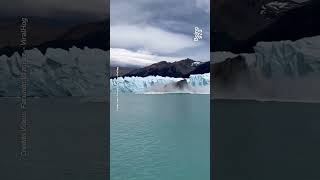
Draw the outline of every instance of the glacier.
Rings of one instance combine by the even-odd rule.
[[[109,52],[98,49],[80,48],[73,47],[68,50],[48,48],[45,54],[43,54],[37,49],[26,50],[25,54],[27,58],[27,78],[28,82],[27,87],[27,95],[32,96],[105,96],[106,82],[107,84],[106,77],[108,53]],[[11,96],[15,97],[20,96],[21,87],[20,82],[22,56],[17,52],[9,57],[5,55],[0,56],[0,96]],[[104,66],[100,65],[107,64]]]
[[[215,52],[211,53],[211,58],[214,63],[222,62],[229,58],[233,58],[239,55],[244,57],[248,66],[251,69],[259,70],[265,77],[282,76],[295,77],[304,76],[308,74],[320,71],[320,36],[314,36],[301,39],[294,41],[287,40],[283,41],[265,42],[258,42],[254,48],[254,53],[246,53],[236,54],[229,52]]]
[[[106,74],[109,68],[100,64],[106,64],[109,54],[107,51],[96,49],[82,48],[84,49],[73,47],[68,50],[48,48],[44,54],[37,49],[32,49],[25,52],[28,59],[28,85],[27,89],[28,96],[105,96],[107,92],[107,85],[110,81],[110,89],[112,93],[118,88],[119,92],[130,93],[175,92],[204,93],[208,93],[210,84],[210,74],[196,75],[192,75],[186,79],[188,86],[183,89],[176,88],[176,83],[185,79],[180,78],[158,77],[128,77],[108,80]],[[232,58],[239,55],[244,56],[251,74],[250,87],[241,87],[237,88],[247,92],[248,96],[268,98],[288,97],[292,98],[296,96],[303,98],[307,96],[311,99],[312,97],[319,96],[320,86],[318,82],[320,74],[320,36],[308,37],[295,41],[258,42],[254,48],[254,53],[248,54],[234,54],[227,52],[215,52],[211,54],[213,62],[222,62],[228,57]],[[20,80],[22,57],[19,53],[15,53],[9,57],[5,55],[0,55],[0,96],[20,96],[21,92],[20,84]],[[219,86],[214,86],[216,94],[222,92],[216,88]]]
[[[192,75],[188,78],[177,78],[157,76],[137,77],[121,77],[110,79],[110,87],[111,93],[117,93],[115,92],[126,93],[146,94],[149,93],[189,93],[206,94],[210,94],[210,72],[205,74],[200,74]],[[187,84],[184,88],[178,88],[174,84],[185,80]]]
[[[82,49],[73,47],[68,50],[60,49],[48,48],[44,54],[39,50],[35,48],[30,50],[25,51],[25,57],[27,57],[28,66],[27,67],[27,95],[33,97],[53,96],[55,97],[74,96],[79,97],[88,96],[93,97],[102,96],[106,96],[107,92],[107,86],[108,80],[106,75],[108,70],[107,63],[109,52],[98,49],[91,49],[86,47]],[[21,74],[22,56],[17,52],[9,57],[5,55],[0,56],[0,97],[16,97],[21,96]],[[168,91],[171,87],[164,86],[183,80],[182,78],[157,77],[135,78],[125,77],[117,80],[121,86],[121,92],[133,92],[131,93],[151,92],[151,88],[161,88],[160,85],[164,85],[163,91]],[[208,73],[203,75],[192,75],[186,80],[191,87],[183,89],[185,92],[196,93],[209,93],[209,87],[210,77]],[[110,88],[113,93],[115,81],[110,80],[111,86]],[[173,90],[181,91],[172,86]]]
[[[269,42],[258,42],[254,48],[254,53],[235,54],[228,52],[215,52],[211,54],[213,62],[222,62],[228,58],[233,58],[240,55],[240,56],[244,57],[247,68],[242,70],[242,74],[238,74],[234,78],[232,82],[227,85],[222,82],[217,83],[213,82],[214,86],[213,85],[214,92],[212,92],[215,98],[230,99],[242,99],[267,100],[284,101],[307,102],[320,102],[320,86],[319,82],[320,74],[320,36],[316,36],[312,37],[308,37],[293,41],[288,40]]]
[[[266,42],[260,42],[254,47],[256,59],[256,67],[262,70],[265,76],[270,77],[280,75],[284,75],[294,77],[304,76],[310,73],[316,72],[320,71],[320,35],[315,37],[305,38],[296,41],[292,41]]]

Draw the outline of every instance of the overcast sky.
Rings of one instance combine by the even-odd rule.
[[[110,15],[111,27],[111,58],[112,64],[146,65],[160,61],[173,61],[180,60],[184,58],[190,58],[201,61],[209,61],[209,15],[210,7],[209,0],[136,0],[132,1],[126,0],[111,0],[110,4],[111,8]],[[195,25],[204,30],[203,39],[197,42],[193,41]]]
[[[160,60],[173,61],[178,59],[189,58],[202,61],[209,61],[209,13],[210,9],[209,0],[112,0],[110,1],[111,11],[108,5],[110,0],[14,0],[1,0],[0,7],[1,17],[12,16],[31,16],[61,18],[65,19],[70,18],[77,18],[86,21],[86,19],[94,20],[96,18],[106,18],[110,10],[110,19],[111,25],[110,29],[111,39],[111,48],[114,50],[110,57],[114,60],[122,61],[121,63],[130,63],[132,59],[135,59],[136,65],[142,65],[154,63]],[[193,35],[195,25],[204,30],[203,39],[198,42],[193,41]]]

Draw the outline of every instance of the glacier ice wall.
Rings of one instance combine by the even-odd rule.
[[[277,75],[298,76],[303,76],[308,74],[314,72],[320,71],[320,35],[315,37],[301,39],[297,41],[264,42],[260,42],[254,47],[256,58],[256,66],[261,69],[264,74],[269,77]]]
[[[254,48],[254,53],[250,54],[234,54],[226,52],[216,52],[212,54],[213,62],[221,62],[227,58],[233,58],[239,55],[243,56],[246,60],[247,68],[235,76],[232,76],[232,81],[228,84],[224,82],[218,82],[213,78],[213,88],[214,92],[211,92],[215,98],[232,99],[240,99],[271,100],[313,102],[320,102],[320,86],[319,82],[320,76],[320,36],[315,36],[301,39],[296,41],[261,42],[258,42]],[[215,54],[221,55],[216,57]]]
[[[157,76],[139,77],[123,77],[115,78],[110,80],[110,87],[111,93],[116,93],[117,91],[121,93],[209,93],[210,89],[210,73],[204,74],[192,75],[188,78],[177,78]],[[186,80],[187,84],[185,88],[179,88],[175,86],[175,83]]]
[[[40,97],[45,96],[106,96],[107,91],[106,84],[108,82],[106,74],[108,69],[107,66],[103,66],[107,61],[109,53],[103,50],[86,48],[82,49],[73,47],[68,50],[48,48],[44,55],[38,49],[34,49],[25,51],[28,63],[27,72],[27,92],[28,96]],[[15,53],[9,57],[5,55],[0,56],[0,96],[11,97],[21,96],[21,70],[22,58],[19,53]],[[142,78],[138,77],[132,78],[127,77],[125,78],[118,78],[119,87],[121,92],[141,93],[145,92],[158,91],[161,87],[163,91],[183,91],[180,89],[170,89],[171,86],[164,88],[167,85],[173,84],[184,79],[180,78],[158,77],[150,77]],[[208,73],[203,75],[192,75],[187,80],[189,89],[182,89],[185,91],[196,93],[196,92],[209,93],[209,87],[210,79]],[[113,93],[115,89],[115,80],[110,80],[111,86],[110,88]]]
[[[26,50],[25,53],[28,62],[27,71],[27,81],[28,79],[27,90],[28,96],[106,96],[105,87],[107,66],[101,66],[101,64],[106,64],[108,53],[102,50],[85,48],[83,49],[73,47],[68,50],[48,48],[45,54],[42,54],[38,49]],[[21,93],[20,80],[22,58],[20,54],[16,53],[9,57],[5,55],[0,56],[0,96],[20,96]]]
[[[233,58],[239,55],[245,57],[247,64],[252,68],[256,68],[262,70],[265,76],[279,75],[298,76],[305,75],[312,72],[320,71],[320,36],[316,36],[314,37],[309,37],[305,38],[295,41],[285,40],[287,41],[263,42],[258,42],[254,48],[254,53],[250,54],[246,53],[239,54],[235,54],[230,52],[211,52],[211,58],[213,63],[217,63],[225,61],[228,58]]]

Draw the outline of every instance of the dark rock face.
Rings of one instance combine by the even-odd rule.
[[[177,61],[172,63],[163,61],[158,63],[153,64],[149,66],[134,70],[128,73],[123,75],[124,76],[137,76],[141,77],[152,76],[175,77],[175,78],[180,77],[189,77],[190,74],[195,74],[190,72],[197,70],[196,72],[199,72],[199,74],[203,74],[200,72],[209,72],[210,66],[209,62],[200,64],[199,65],[195,65],[196,61],[195,61],[191,59],[184,59],[186,60]]]
[[[109,46],[108,42],[110,38],[110,36],[107,32],[108,21],[100,21],[102,22],[97,22],[85,24],[77,25],[72,28],[67,32],[55,40],[44,43],[36,47],[40,50],[40,51],[45,52],[47,48],[59,48],[67,50],[73,46],[80,48],[88,47],[89,48],[95,48],[104,50],[108,50]]]
[[[118,77],[121,77],[130,72],[139,68],[134,67],[119,67],[118,73]],[[117,67],[110,67],[110,78],[116,78],[117,76]]]
[[[193,74],[201,74],[210,73],[210,62],[204,62],[206,63],[199,64],[194,70],[189,73],[186,77],[188,77]]]
[[[233,58],[229,58],[222,62],[213,64],[213,68],[212,66],[213,72],[213,79],[215,83],[213,84],[219,83],[223,86],[227,86],[237,81],[238,79],[243,77],[249,75],[248,66],[244,57],[242,56],[238,56]]]
[[[124,76],[138,76],[142,77],[151,76],[155,76],[159,75],[160,76],[177,77],[181,77],[188,73],[189,72],[195,69],[195,67],[191,65],[196,61],[194,61],[190,59],[186,59],[181,61],[171,63],[163,61],[158,63],[156,63],[146,67],[132,71]]]
[[[261,8],[267,3],[272,2],[272,0],[258,0],[254,1],[250,0],[240,0],[236,1],[232,0],[217,0],[213,2],[213,8],[211,22],[211,37],[213,37],[211,41],[211,51],[230,51],[234,53],[253,53],[253,48],[257,42],[264,41],[271,41],[290,40],[294,41],[306,37],[314,36],[320,34],[320,22],[318,18],[320,15],[320,1],[309,1],[306,3],[301,4],[284,12],[272,12],[275,16],[271,18],[270,11],[267,16],[261,13]],[[289,0],[284,0],[280,2],[292,2]]]
[[[58,20],[54,18],[49,18],[37,17],[33,16],[28,18],[29,20],[27,24],[27,35],[28,33],[27,47],[33,47],[37,45],[41,44],[45,42],[51,41],[57,38],[68,31],[76,23],[80,24],[82,22],[70,22],[72,21],[66,22],[64,19]],[[8,48],[19,47],[21,39],[20,33],[21,18],[17,17],[10,17],[2,16],[0,19],[0,27],[1,25],[0,32],[1,36],[0,45],[0,49],[5,48],[10,49]]]
[[[262,28],[271,23],[264,18],[264,17],[259,14],[259,10],[264,3],[271,0],[236,0],[238,1],[230,0],[215,0],[211,2],[212,11],[211,9],[212,16],[211,14],[211,27],[212,31],[211,37],[215,37],[212,40],[214,43],[219,36],[215,36],[215,33],[224,34],[232,39],[237,40],[245,40],[257,32]]]
[[[253,43],[259,41],[271,41],[290,40],[294,41],[302,38],[307,37],[315,36],[320,34],[320,21],[317,19],[320,15],[320,1],[311,1],[307,4],[298,8],[292,9],[294,10],[289,11],[279,18],[274,23],[263,30],[257,33],[249,40]]]
[[[187,80],[183,79],[185,80],[177,81],[179,82],[175,83],[175,87],[181,90],[187,88],[188,86]]]
[[[290,11],[299,7],[304,6],[307,1],[305,2],[297,2],[290,0],[286,0],[282,1],[273,1],[269,3],[267,2],[261,6],[260,14],[267,18],[271,20],[280,17]]]
[[[81,24],[65,26],[61,27],[57,30],[52,28],[52,36],[46,35],[41,36],[42,40],[35,41],[28,45],[26,49],[31,49],[36,48],[40,50],[45,55],[47,48],[58,48],[68,50],[74,46],[81,49],[85,47],[91,48],[95,48],[105,50],[109,50],[109,43],[106,43],[110,40],[110,35],[108,32],[109,20],[104,20],[106,21],[101,21],[97,22]],[[19,45],[20,44],[15,43],[14,45],[10,46],[2,46],[0,49],[0,55],[12,56],[13,53],[17,52],[21,54],[23,50]],[[47,34],[50,33],[50,28],[52,26],[48,26],[46,30],[49,31]],[[30,28],[34,28],[31,23]],[[29,31],[33,32],[34,30]]]

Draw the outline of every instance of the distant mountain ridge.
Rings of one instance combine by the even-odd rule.
[[[209,73],[210,71],[210,63],[208,62],[203,62],[195,61],[191,59],[188,58],[183,60],[174,62],[170,62],[162,61],[142,68],[138,68],[134,69],[127,73],[123,73],[123,74],[118,76],[125,76],[130,77],[135,76],[139,77],[156,76],[169,77],[173,77],[177,78],[180,77],[186,78],[190,76],[192,74],[200,74]],[[112,73],[110,78],[115,77],[115,74]]]
[[[108,42],[110,38],[110,34],[107,32],[107,28],[108,24],[106,21],[100,21],[102,22],[97,22],[85,24],[83,24],[75,26],[61,36],[55,40],[43,43],[37,47],[40,51],[44,52],[47,48],[58,48],[65,49],[65,50],[70,48],[73,46],[80,48],[88,47],[89,48],[96,48],[104,50],[108,50],[110,47]]]
[[[257,42],[265,41],[269,42],[271,41],[290,40],[294,41],[306,37],[316,36],[320,34],[320,22],[318,18],[320,15],[320,1],[312,0],[297,4],[290,0],[262,0],[258,1],[246,0],[240,0],[236,1],[230,0],[216,0],[213,5],[214,6],[211,24],[212,30],[211,35],[212,39],[211,44],[211,51],[229,51],[235,53],[253,53],[253,48]],[[264,9],[262,9],[268,5],[270,9],[272,3],[273,10]],[[284,8],[287,3],[288,9]]]
[[[36,48],[40,50],[44,55],[48,48],[57,48],[65,50],[69,50],[69,48],[75,47],[83,49],[84,47],[101,49],[104,50],[109,50],[110,46],[109,43],[110,35],[108,32],[109,20],[104,20],[102,21],[94,22],[68,26],[59,29],[59,32],[55,32],[58,30],[53,30],[55,33],[54,39],[46,37],[47,38],[43,38],[41,43],[32,44],[28,44],[27,49],[31,49]],[[18,52],[21,54],[22,48],[17,44],[14,46],[7,46],[0,48],[0,55],[12,56],[13,53]],[[34,28],[32,24],[28,27],[30,32],[35,31],[35,26]]]
[[[137,69],[137,67],[119,67],[118,69],[118,73],[117,71],[117,67],[111,66],[110,69],[110,78],[116,78],[117,76],[119,77],[123,76],[128,73],[132,71]]]

